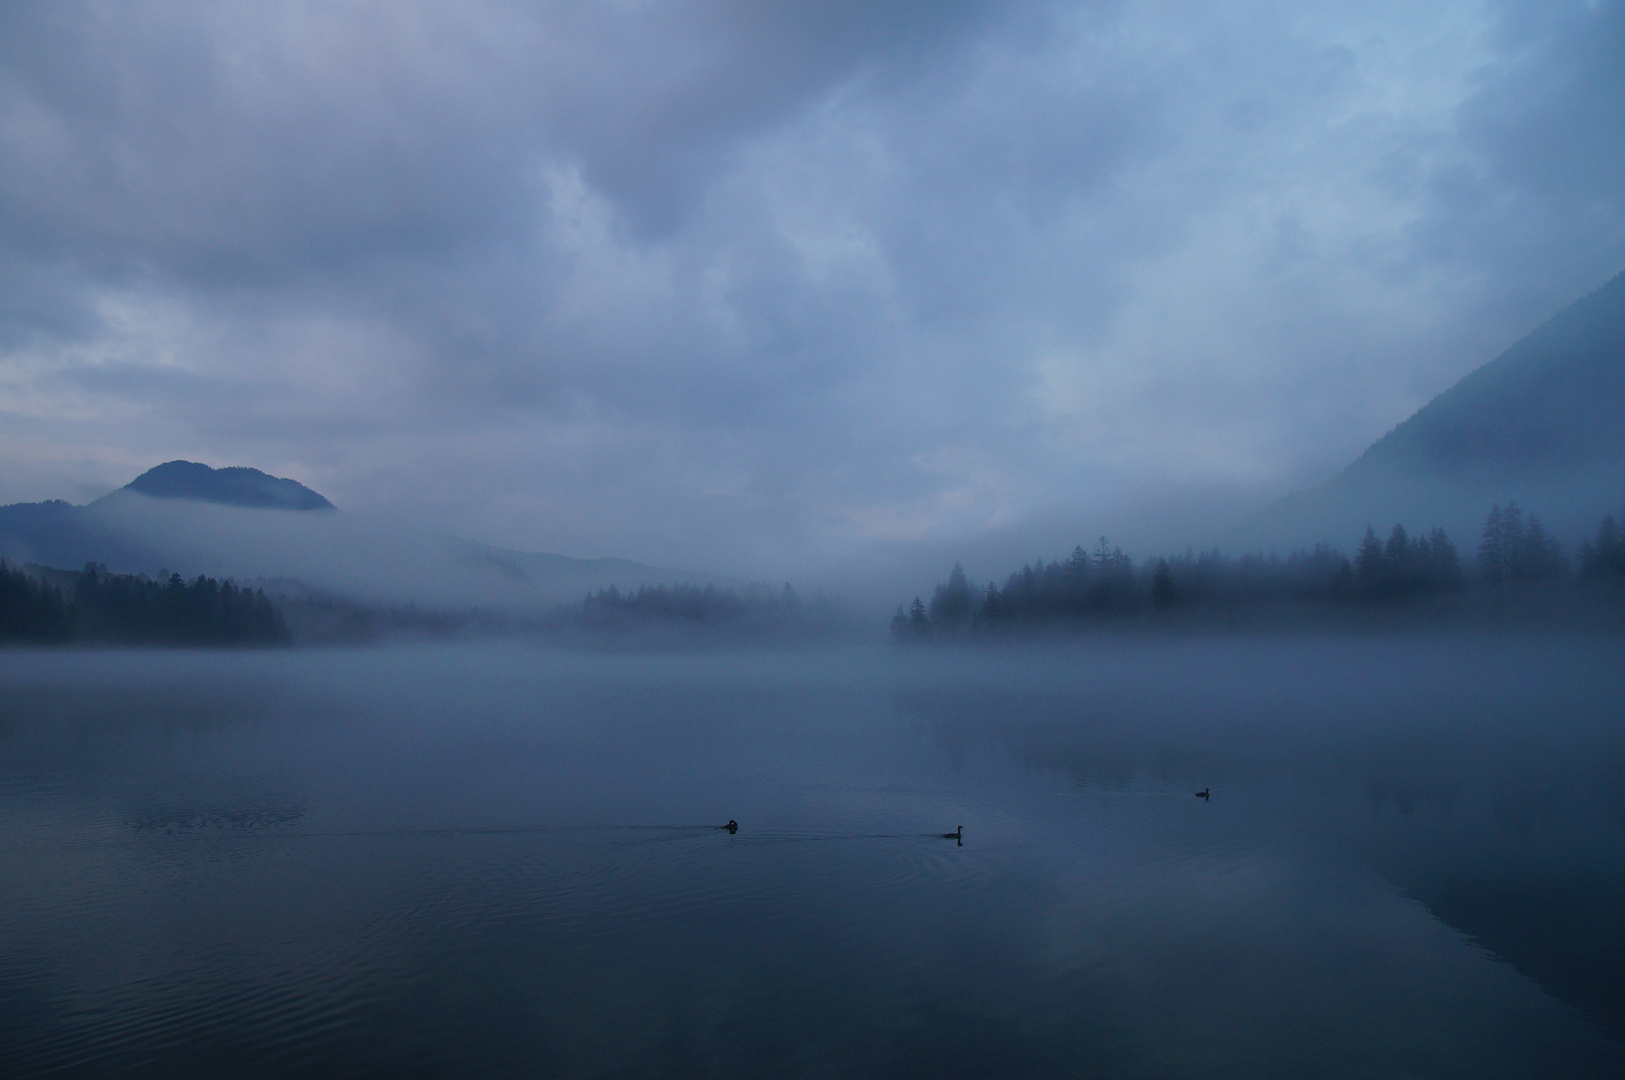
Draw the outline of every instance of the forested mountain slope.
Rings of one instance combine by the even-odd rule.
[[[1594,527],[1599,514],[1625,506],[1625,276],[1624,272],[1563,311],[1437,397],[1374,444],[1362,456],[1321,487],[1283,499],[1241,529],[1240,546],[1294,547],[1321,541],[1352,543],[1369,523],[1381,530],[1400,520],[1416,526],[1441,526],[1462,539],[1471,539],[1481,523],[1486,505],[1515,501],[1541,516],[1558,534],[1570,538]]]

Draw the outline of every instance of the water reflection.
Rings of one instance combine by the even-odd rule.
[[[1625,761],[1617,719],[1625,688],[1606,650],[1581,643],[1384,642],[1162,644],[967,654],[866,652],[632,658],[464,648],[252,656],[0,656],[0,1071],[7,1075],[345,1075],[1194,1075],[1619,1075],[1623,940],[1611,916],[1625,900]]]
[[[1452,683],[1449,701],[1406,702],[1417,687],[1406,671],[1382,678],[1383,649],[1369,644],[1363,684],[1352,702],[1329,699],[1323,688],[1277,684],[1228,715],[1184,713],[1188,690],[1130,666],[1109,691],[1115,703],[1132,687],[1133,708],[1101,708],[1098,699],[997,686],[978,693],[917,693],[901,703],[912,715],[938,718],[944,739],[962,748],[971,739],[994,732],[1019,761],[1063,776],[1092,794],[1123,793],[1215,778],[1249,809],[1291,823],[1293,834],[1351,851],[1401,891],[1618,1037],[1625,1037],[1625,933],[1616,914],[1625,908],[1625,726],[1619,725],[1619,683],[1604,646],[1583,642],[1523,642],[1515,659],[1481,644],[1449,644],[1438,673]],[[1219,694],[1236,690],[1220,678]],[[1462,669],[1482,680],[1467,684]]]

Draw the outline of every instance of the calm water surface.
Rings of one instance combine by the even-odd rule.
[[[0,653],[0,1076],[583,1076],[1622,1077],[1625,1063],[1625,669],[1617,641],[1382,640],[1122,643],[911,653],[878,647],[796,653],[612,656],[508,645],[264,654]]]

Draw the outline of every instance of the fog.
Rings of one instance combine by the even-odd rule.
[[[579,560],[498,549],[427,529],[419,519],[381,514],[256,510],[183,499],[157,499],[120,491],[86,510],[91,523],[125,540],[160,565],[114,568],[155,574],[170,571],[189,577],[201,574],[267,585],[274,591],[390,605],[418,604],[451,609],[478,607],[531,608],[579,599],[590,590],[685,581],[703,585],[716,579],[708,575],[613,560]]]
[[[0,1076],[255,1076],[1509,1077],[1625,1076],[1625,665],[1625,457],[1625,0],[1245,0],[1209,6],[1170,0],[651,0],[222,4],[0,3]]]
[[[0,35],[0,502],[96,498],[163,459],[249,465],[305,482],[354,515],[514,549],[636,561],[750,579],[858,579],[870,569],[987,558],[979,576],[1105,532],[1137,552],[1205,544],[1279,496],[1323,481],[1429,398],[1625,265],[1624,7],[1616,1],[1470,0],[1432,5],[1239,3],[1208,10],[1170,3],[732,4],[282,6],[249,13],[174,0],[128,8],[87,3],[5,6]]]
[[[1615,1076],[1621,1063],[1618,905],[1625,900],[1625,803],[1618,715],[1625,688],[1613,643],[1565,638],[1430,638],[1114,642],[967,651],[852,646],[624,655],[492,643],[347,650],[0,653],[0,973],[0,990],[28,1007],[0,1011],[0,1068],[23,1077],[89,1057],[100,1068],[184,1072],[228,1060],[238,1073],[451,1068],[593,1076],[607,1067],[747,1076],[895,1060],[945,1076],[1089,1071],[1251,1077],[1287,1057],[1314,1073]]]

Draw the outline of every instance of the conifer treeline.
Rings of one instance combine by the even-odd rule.
[[[187,582],[177,574],[158,581],[143,575],[110,574],[104,567],[89,563],[81,572],[23,570],[0,559],[0,642],[47,644],[74,642],[183,645],[260,645],[286,642],[290,637],[281,613],[262,591],[202,576]]]
[[[847,618],[841,605],[819,594],[806,601],[787,583],[779,590],[757,582],[740,590],[682,583],[674,585],[643,586],[623,593],[615,585],[588,595],[581,607],[558,608],[554,621],[569,627],[598,632],[618,632],[659,627],[679,631],[738,635],[818,636],[844,627]]]
[[[937,586],[928,605],[917,596],[907,608],[899,606],[890,624],[899,639],[1015,626],[1110,620],[1132,615],[1291,603],[1314,605],[1387,605],[1414,598],[1483,590],[1497,594],[1575,578],[1562,546],[1537,519],[1513,504],[1491,508],[1471,569],[1441,528],[1415,538],[1397,523],[1384,541],[1369,527],[1352,560],[1324,543],[1286,556],[1249,554],[1229,558],[1217,550],[1151,559],[1139,565],[1102,536],[1088,552],[1079,545],[1066,560],[1028,565],[978,592],[957,563],[946,582]],[[1625,582],[1625,530],[1609,515],[1580,549],[1580,583]]]

